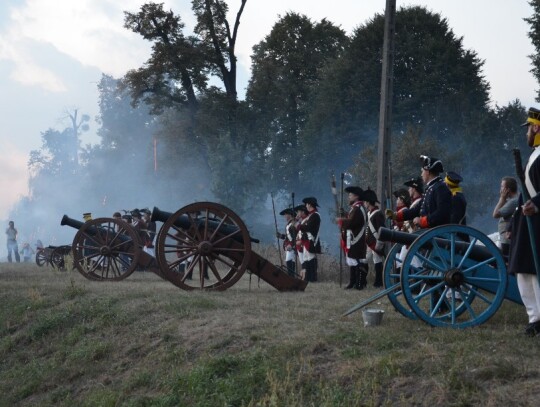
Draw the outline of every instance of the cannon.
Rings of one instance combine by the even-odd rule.
[[[64,215],[61,221],[61,225],[67,225],[79,230],[74,237],[72,248],[74,267],[85,277],[91,280],[104,281],[117,281],[125,279],[135,271],[138,267],[148,269],[160,275],[154,257],[143,251],[138,233],[124,221],[111,218],[98,218],[85,222],[81,222]]]
[[[433,326],[464,328],[481,324],[494,315],[505,299],[518,304],[522,304],[515,276],[507,274],[506,267],[502,254],[495,244],[483,233],[470,227],[459,225],[444,225],[416,234],[411,234],[380,228],[379,233],[380,240],[394,243],[386,259],[384,266],[384,290],[348,310],[344,315],[348,315],[385,296],[400,313],[411,319],[419,319]],[[406,254],[402,251],[403,246],[407,247]]]
[[[307,285],[306,281],[288,274],[284,269],[269,262],[251,249],[251,243],[259,241],[252,238],[242,220],[230,209],[220,204],[209,202],[198,202],[186,206],[174,213],[164,212],[155,207],[152,213],[152,222],[164,222],[157,234],[154,257],[143,251],[137,232],[128,224],[120,220],[101,218],[83,223],[64,216],[61,223],[78,229],[73,242],[74,265],[85,277],[96,280],[120,280],[125,278],[138,268],[146,268],[184,290],[225,290],[237,282],[247,270],[280,291],[303,291]]]
[[[63,245],[61,246],[55,246],[41,247],[36,250],[35,262],[38,266],[42,267],[45,265],[49,265],[57,270],[62,271],[66,271],[66,265],[65,258],[71,251],[71,245]]]

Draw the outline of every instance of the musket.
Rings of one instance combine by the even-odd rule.
[[[283,260],[282,256],[281,251],[279,236],[278,237],[279,232],[277,223],[277,219],[276,214],[274,201],[273,194],[271,194],[272,205],[273,213],[274,218],[276,235],[278,251],[280,260],[281,267],[283,268]]]
[[[332,171],[331,176],[331,190],[334,198],[336,213],[336,217],[339,217],[340,215],[339,204],[337,194],[336,179],[334,174]]]
[[[386,200],[386,208],[383,209],[393,209],[391,197],[392,197],[392,165],[390,160],[388,163],[388,188]],[[392,228],[392,219],[388,218],[390,219],[387,219],[387,226],[388,228]]]
[[[344,184],[344,173],[341,173],[340,197],[340,215],[339,213],[340,217],[343,211],[343,204]],[[339,281],[340,289],[342,285],[343,264],[343,252],[340,246],[339,253],[339,267],[340,265]]]
[[[337,195],[336,179],[334,174],[332,171],[331,176],[331,190],[334,197],[335,206],[336,214],[336,218],[341,216],[341,213]],[[339,233],[340,241],[340,248],[339,246],[340,254],[340,286],[341,288],[342,280],[342,263],[341,234],[341,229],[338,223],[338,227],[340,231]]]
[[[525,183],[525,176],[522,165],[521,154],[519,148],[513,149],[516,172],[518,178],[520,182],[520,188],[524,203],[531,199],[531,198]],[[540,284],[540,263],[536,249],[536,240],[531,217],[523,215],[526,219],[533,260],[539,284]]]

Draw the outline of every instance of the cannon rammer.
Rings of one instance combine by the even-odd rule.
[[[389,252],[384,265],[384,277],[385,289],[376,295],[358,304],[343,314],[348,315],[385,296],[401,314],[412,319],[420,319],[433,326],[446,326],[461,328],[479,325],[493,316],[505,299],[522,305],[515,276],[507,274],[506,267],[502,254],[495,244],[484,234],[472,228],[459,225],[446,225],[430,229],[419,234],[410,234],[383,228],[379,229],[379,240],[395,243]],[[406,254],[401,252],[404,244],[407,248]]]
[[[164,212],[155,207],[152,213],[152,221],[164,223],[157,234],[154,257],[143,251],[141,242],[137,232],[127,222],[110,218],[100,218],[83,223],[65,216],[60,223],[78,229],[72,245],[75,266],[82,275],[93,280],[121,280],[127,277],[137,269],[143,268],[153,272],[184,290],[225,290],[237,282],[247,270],[280,291],[303,291],[307,285],[307,281],[288,275],[284,269],[269,262],[251,249],[251,243],[259,241],[252,238],[242,220],[230,209],[220,204],[208,202],[198,202],[186,206],[174,213]]]

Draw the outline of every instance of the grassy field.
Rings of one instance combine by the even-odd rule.
[[[540,338],[525,337],[522,333],[526,320],[524,309],[506,301],[494,317],[480,327],[460,331],[430,327],[418,321],[409,320],[394,311],[385,298],[377,306],[386,310],[381,326],[364,328],[360,311],[342,319],[341,314],[358,302],[375,294],[375,289],[345,291],[335,282],[325,281],[309,285],[304,293],[282,293],[246,274],[236,285],[224,292],[185,292],[150,273],[137,272],[124,281],[99,283],[86,280],[76,272],[60,272],[31,265],[2,263],[0,269],[0,406],[371,406],[533,406],[540,400]]]

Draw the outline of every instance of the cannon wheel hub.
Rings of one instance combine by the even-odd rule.
[[[211,254],[213,250],[213,246],[211,242],[207,241],[201,241],[198,246],[198,250],[201,255],[209,255]]]
[[[460,286],[464,283],[465,279],[464,275],[459,269],[455,268],[448,270],[445,275],[444,279],[448,287],[455,288],[459,287]]]

